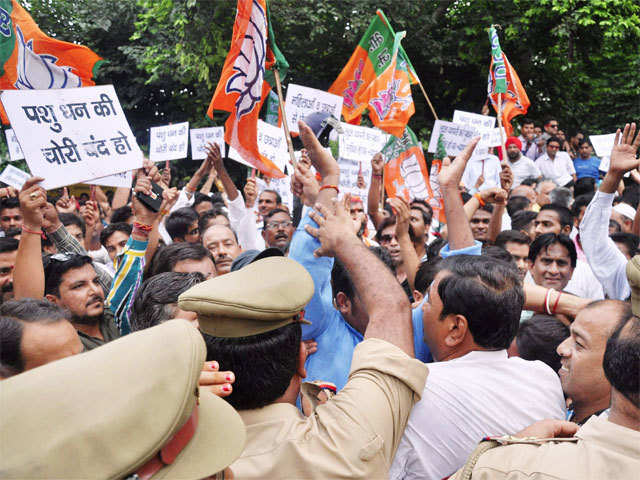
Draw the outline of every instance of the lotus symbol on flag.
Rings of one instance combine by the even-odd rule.
[[[74,88],[82,86],[82,80],[75,74],[71,72],[71,67],[56,65],[58,58],[49,54],[39,54],[33,51],[33,39],[26,41],[20,27],[16,25],[16,30],[18,38],[18,66],[17,68],[18,78],[14,86],[18,89],[47,89]]]
[[[238,118],[250,113],[262,98],[263,76],[265,67],[266,45],[266,19],[264,11],[258,2],[254,1],[252,12],[242,45],[233,67],[236,73],[230,77],[225,87],[226,93],[237,92],[239,94],[235,104]]]
[[[398,89],[402,80],[394,78],[389,82],[387,84],[387,88],[378,92],[378,96],[374,98],[369,102],[380,119],[380,120],[384,120],[391,111],[393,106],[396,102],[400,102],[400,110],[405,111],[411,103],[411,100],[405,96],[397,96]]]

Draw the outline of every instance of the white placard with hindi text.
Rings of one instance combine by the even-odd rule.
[[[131,188],[133,178],[132,171],[125,171],[112,175],[89,181],[85,182],[86,184],[103,186]]]
[[[353,196],[361,197],[366,209],[369,185],[371,178],[371,161],[367,162],[360,160],[355,160],[339,157],[338,162],[340,169],[340,181],[339,186],[341,194],[349,193]],[[364,183],[361,188],[358,184],[358,177],[361,173]]]
[[[289,157],[286,140],[283,128],[271,125],[261,120],[258,120],[257,141],[260,154],[272,161],[283,174]]]
[[[436,120],[432,132],[428,148],[428,152],[435,153],[437,149],[439,135],[442,134],[444,147],[448,156],[454,156],[462,152],[471,139],[479,134],[475,127],[461,125],[450,122],[440,120]]]
[[[31,174],[45,178],[41,184],[46,190],[74,184],[141,167],[143,156],[124,114],[112,85],[102,86],[52,90],[5,90],[0,97],[11,124],[24,153]]]
[[[609,157],[613,148],[615,139],[615,132],[610,134],[598,135],[590,135],[589,138],[596,154],[599,157]]]
[[[453,119],[453,123],[474,127],[479,130],[482,129],[491,129],[495,127],[496,121],[496,117],[482,115],[480,114],[458,110],[454,110]]]
[[[7,142],[10,157],[10,161],[15,161],[20,160],[25,158],[17,138],[13,129],[10,128],[5,130],[5,134]]]
[[[372,158],[375,153],[380,152],[389,139],[389,134],[376,128],[371,128],[359,126],[341,122],[343,133],[338,136],[339,142],[339,157],[370,163]]]
[[[224,127],[207,127],[203,128],[190,129],[191,157],[194,160],[199,160],[207,158],[206,147],[207,143],[217,143],[220,149],[222,157],[224,156],[225,150]]]
[[[342,97],[324,91],[289,83],[288,85],[285,102],[286,108],[286,119],[291,132],[298,133],[298,120],[302,119],[309,114],[320,111],[324,111],[333,115],[336,119],[340,119],[343,101]]]
[[[189,121],[180,123],[150,128],[150,141],[149,158],[154,162],[181,159],[187,157],[189,126]]]
[[[19,190],[21,189],[24,184],[31,176],[30,174],[22,170],[17,168],[12,165],[7,165],[7,166],[1,174],[0,172],[0,181]]]

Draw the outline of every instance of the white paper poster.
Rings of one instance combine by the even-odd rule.
[[[462,111],[458,110],[454,110],[453,119],[453,123],[470,126],[479,129],[490,129],[495,127],[496,121],[496,117],[488,116],[483,115],[475,113]]]
[[[141,167],[143,157],[123,112],[113,86],[101,86],[54,90],[6,90],[0,97],[24,154],[32,175],[46,178],[41,184],[46,190],[82,182]]]
[[[293,209],[293,195],[290,188],[291,180],[291,176],[284,176],[286,177],[275,179],[269,179],[268,185],[264,179],[256,177],[256,182],[258,189],[258,197],[262,191],[266,189],[275,190],[281,197],[283,203],[289,207],[291,213]]]
[[[462,152],[472,138],[478,135],[476,128],[468,126],[456,124],[451,122],[436,120],[432,132],[428,148],[428,152],[433,153],[437,152],[437,147],[439,135],[442,134],[444,147],[448,156],[454,156]]]
[[[7,142],[10,157],[10,161],[15,161],[20,160],[25,158],[17,138],[13,129],[10,128],[5,130],[5,134]]]
[[[133,178],[132,171],[125,171],[127,172],[122,172],[112,175],[89,181],[85,182],[86,184],[103,186],[131,188]]]
[[[370,163],[371,159],[375,153],[380,152],[388,140],[390,135],[383,131],[376,128],[371,128],[354,125],[342,122],[341,126],[344,132],[338,136],[339,142],[339,157],[355,160],[359,160]]]
[[[336,119],[340,119],[343,101],[342,97],[324,91],[289,83],[288,85],[285,102],[286,116],[289,128],[291,132],[298,133],[298,120],[302,119],[309,114],[315,112],[326,112],[332,114]]]
[[[287,147],[286,138],[283,129],[269,124],[261,120],[258,120],[257,142],[260,153],[271,161],[284,173],[285,166],[289,159],[289,155]]]
[[[189,121],[180,123],[150,128],[150,143],[149,158],[154,162],[186,158],[188,145]]]
[[[596,154],[599,157],[610,157],[614,145],[615,137],[615,132],[610,134],[598,135],[590,135],[589,138]],[[607,168],[608,171],[608,165]]]
[[[223,156],[225,152],[224,127],[207,127],[203,128],[190,129],[191,157],[194,160],[200,160],[205,159],[207,155],[206,150],[206,145],[209,143],[217,143]]]
[[[19,190],[21,189],[24,184],[31,176],[30,174],[22,170],[17,168],[12,165],[7,165],[7,166],[1,174],[0,172],[0,181]]]

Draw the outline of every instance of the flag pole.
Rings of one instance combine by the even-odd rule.
[[[286,140],[292,166],[295,167],[296,163],[293,145],[290,133],[287,122],[285,111],[285,106],[283,97],[282,93],[281,82],[279,72],[277,68],[273,69],[276,84],[279,101],[279,105],[282,117]]]
[[[506,161],[506,152],[505,141],[503,133],[502,122],[502,93],[498,93],[498,109],[497,113],[498,125],[500,136],[501,141],[502,161]]]
[[[421,82],[422,81],[418,81],[418,84],[424,96],[433,115],[435,120],[438,120],[438,117],[432,104]]]

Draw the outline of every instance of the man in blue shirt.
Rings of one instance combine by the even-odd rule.
[[[600,161],[599,157],[592,156],[592,148],[588,141],[583,140],[579,142],[578,151],[578,156],[574,160],[574,166],[576,173],[578,179],[586,177],[594,178],[597,181],[600,177],[599,169]]]

